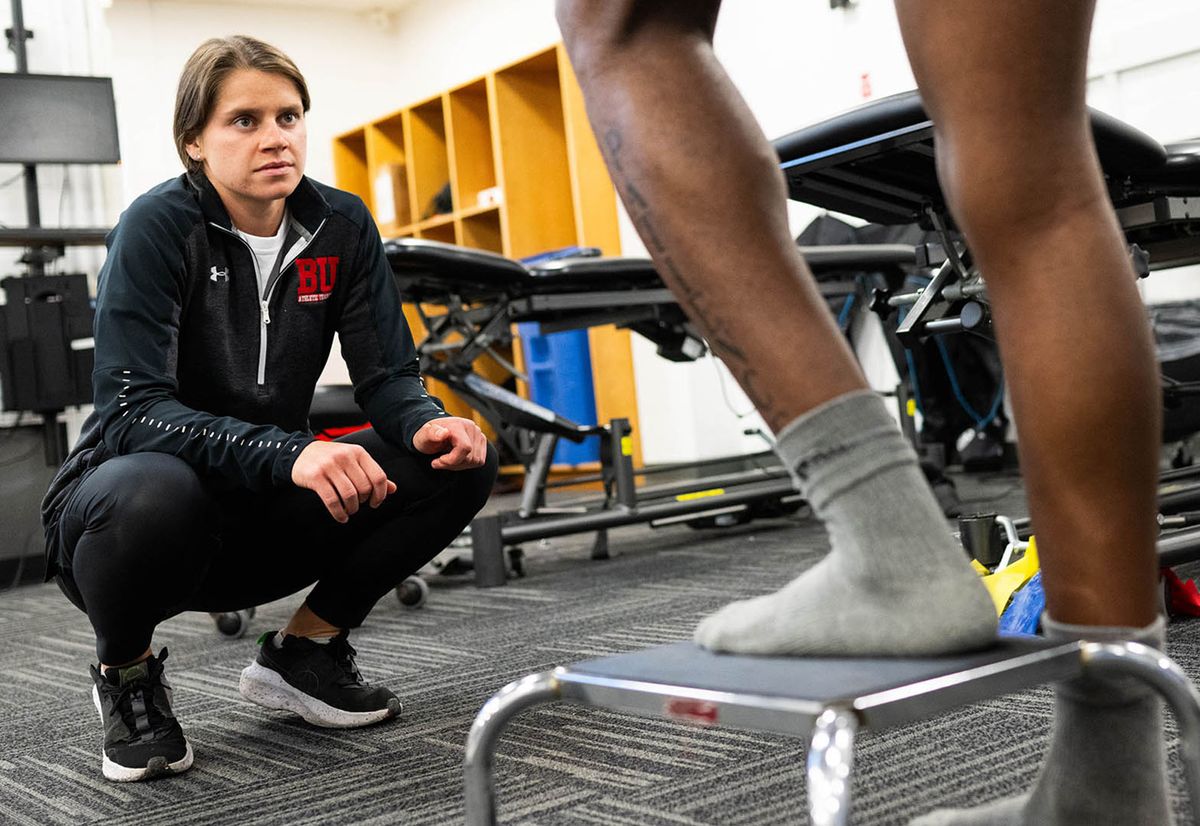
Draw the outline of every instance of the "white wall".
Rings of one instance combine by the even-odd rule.
[[[1102,0],[1098,9],[1091,49],[1089,103],[1129,122],[1165,144],[1200,137],[1200,4],[1192,0],[1156,0],[1153,4],[1136,0]],[[1138,284],[1147,303],[1200,299],[1200,266],[1157,272]]]
[[[398,13],[387,68],[391,77],[388,101],[373,113],[378,116],[436,94],[543,49],[560,40],[554,16],[553,0],[416,0]],[[346,129],[358,124],[346,123]]]
[[[308,174],[318,180],[332,181],[332,139],[335,134],[370,118],[392,105],[395,98],[392,66],[395,31],[365,15],[309,7],[263,7],[221,2],[157,2],[153,0],[114,0],[105,17],[112,44],[111,69],[115,83],[122,148],[127,162],[123,166],[126,200],[183,171],[172,141],[172,117],[177,80],[185,60],[205,38],[244,33],[277,46],[295,61],[308,83],[313,106],[308,115]]]

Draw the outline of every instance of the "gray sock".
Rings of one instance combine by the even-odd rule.
[[[913,826],[1012,826],[1031,823],[1040,826],[1155,824],[1170,824],[1160,699],[1150,687],[1132,677],[1105,677],[1079,678],[1056,685],[1055,717],[1051,741],[1032,792],[969,810],[941,810],[912,821]],[[1042,620],[1047,637],[1062,640],[1083,639],[1099,642],[1132,640],[1162,649],[1165,643],[1165,628],[1161,617],[1144,629],[1061,624],[1046,616]]]
[[[753,654],[928,655],[980,648],[994,641],[997,619],[991,599],[954,539],[910,448],[877,393],[859,391],[837,398],[799,417],[780,432],[777,449],[787,465],[795,470],[805,496],[830,533],[831,551],[825,559],[773,594],[732,604],[704,620],[695,631],[696,643],[714,650]]]

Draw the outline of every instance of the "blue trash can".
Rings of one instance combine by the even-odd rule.
[[[518,323],[518,333],[523,350],[525,371],[529,377],[530,395],[532,400],[579,424],[595,425],[597,417],[587,330],[574,330],[542,335],[538,322]],[[553,459],[554,463],[571,465],[599,461],[599,437],[590,437],[580,444],[560,438]]]

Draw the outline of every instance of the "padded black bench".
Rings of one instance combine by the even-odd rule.
[[[921,294],[880,297],[892,307],[910,307],[896,333],[907,345],[928,334],[963,329],[984,330],[989,320],[982,282],[954,229],[936,174],[934,128],[916,91],[884,98],[775,140],[775,145],[792,199],[881,224],[919,224],[942,234],[947,259]],[[1200,142],[1191,142],[1165,146],[1126,123],[1096,110],[1089,110],[1093,134],[1105,179],[1140,275],[1156,269],[1200,262],[1200,210],[1193,199],[1200,194]]]
[[[471,531],[476,584],[491,587],[506,582],[503,552],[530,540],[596,530],[593,558],[607,556],[606,530],[639,522],[683,520],[710,513],[750,512],[798,497],[789,476],[771,455],[766,465],[673,485],[635,486],[633,464],[623,445],[630,425],[620,418],[601,425],[578,424],[477,374],[472,366],[485,353],[518,377],[520,373],[496,347],[511,340],[513,323],[537,322],[544,333],[612,324],[632,330],[657,344],[659,356],[676,361],[692,361],[708,349],[648,259],[577,256],[528,266],[496,254],[416,238],[388,241],[384,247],[402,297],[416,306],[426,333],[418,342],[422,373],[444,382],[491,423],[501,443],[527,467],[520,506],[515,512],[476,518]],[[576,440],[599,435],[601,467],[597,481],[603,482],[606,497],[600,504],[547,508],[543,496],[557,438]],[[854,274],[910,267],[918,262],[918,249],[903,245],[801,248],[816,272],[846,277],[819,286],[833,296],[854,287]],[[685,495],[703,490],[702,498]]]
[[[403,299],[417,305],[427,332],[418,343],[422,372],[445,382],[488,418],[503,439],[511,424],[577,441],[595,433],[595,429],[576,424],[479,377],[470,367],[485,352],[516,375],[520,374],[495,348],[511,340],[511,324],[536,321],[546,333],[610,324],[629,328],[657,344],[659,356],[676,361],[691,361],[707,353],[707,348],[648,259],[585,256],[551,261],[530,267],[498,254],[422,239],[399,239],[386,242],[385,250]],[[860,271],[914,265],[918,252],[906,244],[801,248],[813,269],[820,273]],[[445,308],[429,316],[421,304]],[[824,285],[827,290],[838,289],[837,285]]]
[[[944,199],[936,176],[934,130],[918,93],[914,91],[883,98],[775,140],[774,144],[787,178],[790,198],[881,224],[907,224],[924,221],[929,207],[944,209]],[[1103,170],[1118,205],[1142,199],[1138,188],[1181,176],[1200,181],[1195,152],[1178,151],[1173,158],[1163,145],[1131,126],[1099,111],[1090,110],[1093,134]]]
[[[405,238],[386,241],[385,251],[402,295],[408,301],[441,304],[454,295],[473,303],[489,301],[499,297],[512,300],[551,295],[652,291],[666,288],[650,259],[588,255],[553,260],[529,267],[499,254],[430,240]],[[917,263],[915,248],[901,244],[800,247],[800,251],[815,273],[849,272]],[[522,305],[534,311],[563,306],[549,301],[538,305]],[[539,320],[525,316],[526,309],[519,309],[519,320]]]

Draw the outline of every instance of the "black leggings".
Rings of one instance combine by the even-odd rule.
[[[338,440],[363,445],[398,488],[377,510],[364,505],[345,525],[335,521],[314,492],[291,485],[261,493],[213,490],[184,460],[163,453],[139,453],[112,458],[85,475],[63,509],[52,540],[61,570],[59,581],[65,593],[89,617],[97,636],[97,653],[102,663],[117,664],[136,659],[149,647],[155,625],[183,611],[229,611],[267,603],[317,583],[307,598],[308,607],[323,620],[342,628],[358,627],[381,597],[449,545],[487,501],[497,472],[497,453],[490,446],[486,465],[470,471],[431,470],[431,458],[389,446],[372,430],[363,430]]]

